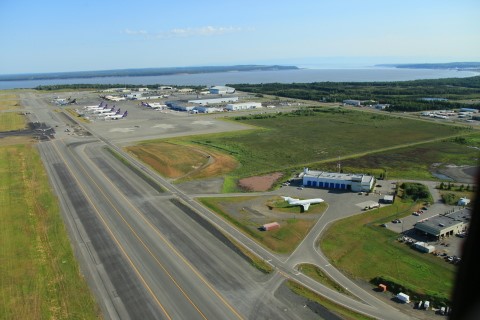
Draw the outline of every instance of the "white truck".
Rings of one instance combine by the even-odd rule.
[[[424,308],[425,310],[429,310],[430,304],[430,302],[429,301],[425,301],[424,304]]]
[[[409,296],[401,292],[396,295],[396,297],[397,299],[404,303],[408,303],[410,302],[409,297]]]

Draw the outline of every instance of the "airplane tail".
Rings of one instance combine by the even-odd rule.
[[[120,114],[121,113],[121,109],[120,108],[116,111],[116,115]]]
[[[123,118],[127,117],[128,113],[128,111],[125,111],[124,115],[123,113]]]

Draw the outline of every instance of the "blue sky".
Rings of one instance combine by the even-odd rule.
[[[69,0],[55,1],[0,0],[0,74],[117,69],[130,68],[247,64],[269,64],[273,63],[323,67],[369,66],[378,63],[480,61],[480,0],[391,0],[322,0],[272,1],[268,0],[178,1]]]

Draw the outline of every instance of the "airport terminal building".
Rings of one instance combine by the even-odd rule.
[[[305,168],[303,173],[299,174],[303,181],[303,186],[330,189],[337,189],[350,190],[354,192],[369,192],[373,188],[375,181],[374,177],[372,176],[360,174],[355,174],[335,173],[320,171],[316,171]]]

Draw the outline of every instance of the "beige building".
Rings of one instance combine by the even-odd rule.
[[[422,232],[426,234],[434,237],[438,239],[444,237],[462,233],[467,229],[470,220],[471,214],[471,210],[468,208],[467,208],[447,214],[446,214],[433,217],[428,220],[416,223],[414,227],[418,232]]]

